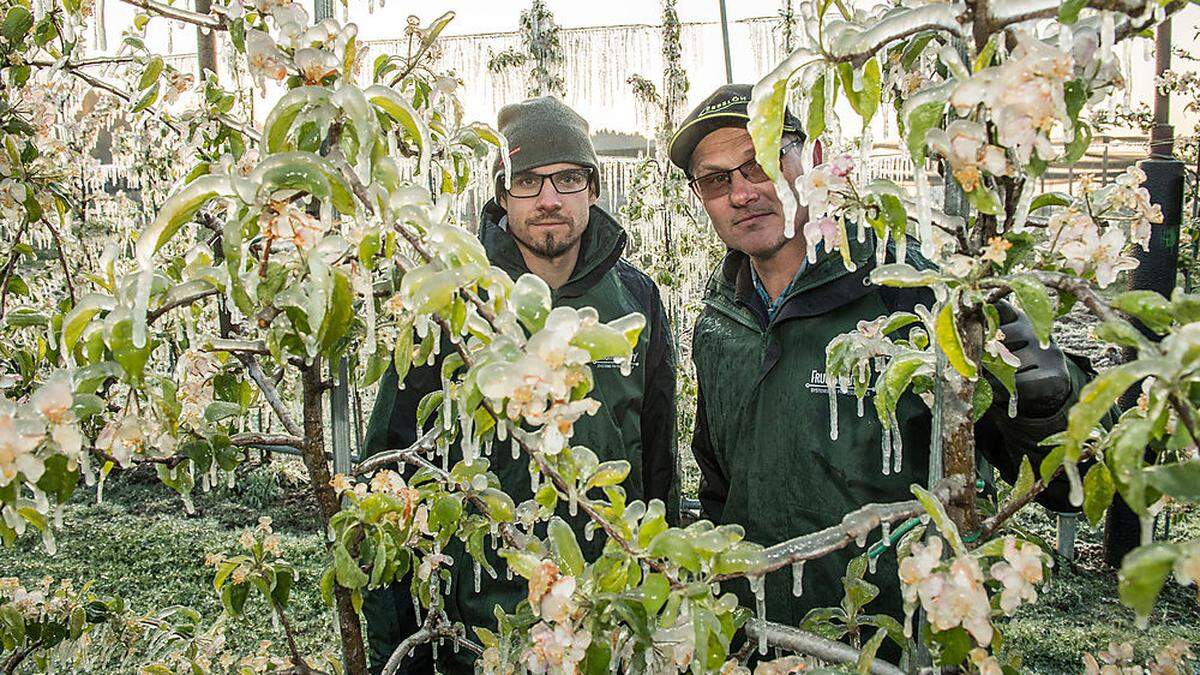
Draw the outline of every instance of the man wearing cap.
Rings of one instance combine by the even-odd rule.
[[[853,393],[836,395],[840,424],[835,441],[830,437],[830,401],[824,378],[826,346],[835,336],[856,330],[857,322],[934,303],[928,289],[898,289],[871,285],[867,277],[875,266],[875,241],[849,242],[856,270],[848,272],[840,257],[819,249],[817,262],[807,263],[803,228],[808,210],[798,209],[795,238],[784,237],[783,209],[772,183],[754,159],[754,148],[746,127],[750,85],[729,85],[719,88],[686,118],[670,143],[669,159],[685,172],[729,253],[712,275],[694,332],[693,351],[699,390],[693,451],[701,472],[700,499],[704,516],[718,523],[739,523],[750,540],[767,546],[837,524],[845,514],[867,503],[911,499],[910,484],[927,482],[931,414],[916,396],[907,394],[896,408],[904,458],[881,470],[882,429],[873,413],[856,418]],[[1037,466],[1044,453],[1037,442],[1066,427],[1066,413],[1084,377],[1056,347],[1039,348],[1028,319],[1005,305],[1000,310],[1005,345],[1022,361],[1017,377],[1017,416],[1009,419],[1003,387],[995,386],[999,400],[977,423],[976,445],[1010,482],[1014,479],[1024,454]],[[801,599],[794,598],[790,569],[766,576],[767,614],[773,620],[797,626],[810,608],[840,605],[843,592],[841,578],[850,559],[863,552],[852,547],[806,565]],[[820,163],[820,145],[807,146],[798,119],[785,111],[780,168],[790,185],[800,176],[802,152],[814,152],[814,164]],[[887,550],[869,581],[882,589],[866,612],[901,614],[895,554]],[[1065,484],[1053,484],[1040,500],[1058,511],[1071,511]],[[910,249],[906,261],[917,266],[931,265]],[[738,590],[748,604],[746,584]]]
[[[646,317],[646,325],[635,348],[632,373],[626,377],[612,360],[592,364],[594,387],[591,396],[602,404],[596,415],[583,417],[575,423],[572,444],[589,447],[603,461],[627,459],[632,470],[623,484],[628,500],[663,500],[671,523],[677,520],[678,500],[671,495],[675,482],[675,366],[673,342],[659,292],[653,281],[622,258],[627,233],[596,203],[600,187],[599,164],[588,133],[588,125],[577,113],[553,97],[542,97],[503,107],[497,125],[510,144],[511,184],[506,190],[499,158],[492,169],[496,196],[483,207],[479,235],[490,261],[515,279],[526,272],[536,274],[550,285],[554,306],[594,307],[605,322],[637,311]],[[446,551],[455,561],[449,568],[454,578],[445,604],[451,620],[495,629],[494,606],[511,613],[528,591],[520,576],[507,581],[503,560],[484,548],[499,575],[482,577],[481,592],[474,593],[473,565],[456,539]],[[413,368],[400,390],[393,370],[384,376],[365,439],[368,453],[410,446],[418,436],[414,417],[422,396],[440,387],[440,366]],[[401,640],[418,629],[407,581],[389,588],[369,592],[364,603],[373,672],[379,672]],[[518,504],[532,498],[526,455],[514,460],[506,445],[498,443],[488,459],[503,488]],[[443,673],[472,672],[471,654],[440,649],[439,662]],[[598,557],[604,546],[602,534],[589,541],[583,536],[584,514],[571,518],[565,512],[589,561]],[[404,664],[399,672],[425,673],[433,670],[428,644]]]

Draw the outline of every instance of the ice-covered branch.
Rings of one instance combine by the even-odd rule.
[[[435,426],[420,437],[411,445],[407,448],[387,451],[375,455],[359,463],[352,473],[357,476],[367,475],[379,469],[396,462],[407,461],[407,456],[413,453],[425,451],[433,447],[436,440],[440,433],[440,429]]]
[[[894,13],[866,28],[850,23],[832,23],[826,30],[826,47],[830,60],[840,62],[849,62],[859,67],[889,44],[924,31],[932,30],[945,31],[955,35],[962,35],[966,13],[961,5],[935,3]]]
[[[202,343],[204,351],[265,355],[270,355],[270,351],[263,340],[242,340],[219,338],[209,338]]]
[[[187,23],[212,30],[227,30],[227,23],[221,15],[203,14],[179,8],[154,0],[121,0],[121,2],[141,9],[152,14]]]
[[[753,618],[746,625],[745,630],[750,641],[762,640],[771,645],[799,654],[812,656],[829,663],[857,664],[861,652],[844,643],[833,640],[796,628]],[[875,658],[870,667],[870,672],[875,675],[904,675],[904,671],[894,665]]]
[[[1002,2],[988,1],[986,15],[976,19],[984,21],[990,30],[998,30],[1010,25],[1031,20],[1057,17],[1063,4],[1061,0],[1006,0]],[[1147,0],[1089,0],[1086,6],[1095,9],[1122,13],[1134,18],[1143,16],[1147,9]]]
[[[168,312],[179,307],[185,306],[203,298],[219,294],[220,290],[216,288],[208,288],[169,301],[147,313],[147,324],[149,325]]]
[[[299,437],[285,434],[271,434],[247,432],[235,434],[230,437],[230,444],[240,447],[251,446],[273,446],[290,447],[298,449],[303,447],[304,439]]]
[[[742,577],[758,577],[795,563],[819,558],[846,547],[853,541],[865,546],[869,532],[885,523],[897,522],[925,513],[924,507],[916,500],[900,502],[866,505],[845,515],[840,524],[816,532],[791,539],[767,548],[763,552],[763,563],[742,572],[716,576],[714,582]],[[961,477],[951,476],[942,482],[934,491],[934,495],[943,502],[956,496],[966,488]]]
[[[394,675],[398,670],[403,658],[418,646],[436,639],[449,639],[455,641],[460,647],[464,648],[478,656],[484,653],[482,647],[465,637],[455,626],[448,622],[441,612],[430,612],[424,625],[416,632],[404,639],[393,652],[381,671],[382,675]]]
[[[93,88],[109,93],[129,103],[135,102],[134,95],[122,89],[116,85],[101,79],[83,70],[83,66],[71,63],[59,64],[48,60],[30,60],[29,65],[47,68],[61,67],[62,70],[83,81]],[[183,135],[183,129],[174,122],[161,115],[154,114],[155,117],[174,132]]]
[[[283,403],[273,382],[266,377],[253,357],[242,353],[234,352],[235,357],[244,364],[247,372],[257,385],[289,434],[301,438],[305,437],[304,432],[291,417]]]

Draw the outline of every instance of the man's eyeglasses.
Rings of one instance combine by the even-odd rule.
[[[551,174],[538,174],[530,172],[524,172],[513,176],[508,193],[511,197],[522,198],[537,197],[541,192],[544,185],[545,179],[549,178],[555,189],[561,194],[571,194],[580,192],[589,187],[593,169],[589,167],[581,167],[562,170]]]
[[[732,188],[732,172],[737,171],[748,181],[752,183],[760,183],[768,181],[769,177],[756,159],[752,158],[746,162],[735,168],[711,173],[693,179],[688,183],[694,193],[703,200],[711,200],[728,195]],[[796,139],[783,146],[780,151],[781,157],[785,154],[794,146],[801,144],[802,140]]]

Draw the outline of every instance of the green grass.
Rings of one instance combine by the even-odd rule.
[[[42,547],[40,537],[27,533],[14,548],[0,548],[0,568],[5,576],[16,576],[31,584],[43,578],[72,579],[77,587],[91,580],[98,595],[119,595],[134,612],[147,613],[181,604],[199,611],[209,623],[222,614],[220,601],[212,586],[213,569],[203,564],[207,552],[235,553],[240,532],[254,526],[261,514],[272,517],[287,558],[296,565],[301,577],[291,596],[288,615],[303,653],[314,654],[337,647],[330,613],[319,597],[316,584],[324,564],[324,548],[316,529],[315,508],[304,491],[290,485],[287,472],[264,467],[243,478],[238,487],[195,495],[196,514],[186,515],[178,495],[159,483],[152,473],[113,475],[105,486],[104,503],[96,504],[94,490],[81,488],[65,510],[57,553],[50,557]],[[248,601],[245,616],[228,620],[226,636],[232,655],[253,654],[261,639],[273,642],[271,653],[285,654],[283,630],[274,627],[266,604],[259,599]]]
[[[207,494],[196,493],[196,514],[187,516],[177,495],[158,483],[151,472],[136,472],[110,477],[102,504],[95,504],[95,491],[82,488],[65,511],[57,555],[47,556],[38,537],[29,533],[13,548],[0,548],[0,576],[17,576],[28,583],[49,577],[94,582],[98,593],[120,595],[134,611],[149,612],[180,604],[195,608],[210,622],[221,615],[220,601],[212,587],[212,570],[202,563],[207,552],[236,552],[239,533],[255,525],[260,514],[270,516],[288,557],[302,574],[292,596],[289,613],[302,653],[311,654],[338,649],[330,612],[321,601],[316,586],[326,555],[317,530],[315,509],[294,465],[284,462],[251,471],[232,490],[222,486]],[[1103,565],[1100,531],[1081,523],[1076,562],[1058,561],[1037,605],[1027,606],[1001,625],[1007,640],[1005,651],[1023,655],[1025,670],[1036,673],[1080,673],[1082,653],[1104,650],[1110,641],[1133,643],[1139,661],[1143,662],[1176,636],[1195,641],[1200,634],[1200,610],[1194,590],[1169,581],[1148,629],[1137,629],[1132,613],[1117,601],[1115,572]],[[271,653],[285,655],[282,631],[275,627],[264,603],[252,599],[244,617],[228,620],[229,653],[242,655],[254,652],[260,640],[272,641]],[[1054,544],[1054,523],[1041,508],[1030,508],[1018,517],[1020,525]],[[1171,538],[1200,536],[1200,509],[1177,514]]]

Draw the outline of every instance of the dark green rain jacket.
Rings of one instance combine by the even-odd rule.
[[[647,322],[634,351],[634,367],[627,378],[612,361],[592,364],[595,383],[591,396],[602,404],[597,414],[578,419],[570,444],[590,447],[602,461],[626,459],[632,470],[623,484],[629,500],[661,499],[667,505],[669,521],[677,522],[675,427],[676,366],[672,336],[656,284],[622,257],[628,236],[609,214],[593,205],[575,270],[566,284],[551,293],[554,306],[594,307],[605,323],[633,312],[643,313]],[[399,390],[394,369],[384,376],[365,439],[366,454],[410,446],[418,436],[414,421],[418,404],[425,394],[440,387],[439,366],[414,368]],[[446,552],[454,559],[452,591],[445,601],[450,619],[472,626],[495,628],[494,607],[498,604],[510,613],[527,593],[526,581],[517,575],[507,582],[504,561],[488,550],[489,560],[498,572],[497,581],[483,574],[481,593],[474,593],[473,563],[455,539]],[[362,607],[368,626],[372,672],[379,672],[399,642],[418,629],[407,580],[392,587],[368,592]],[[505,213],[492,199],[483,209],[480,237],[490,261],[515,279],[529,271],[515,241],[502,224]],[[508,444],[496,443],[489,460],[504,489],[518,503],[532,498],[527,456],[513,461]],[[603,550],[604,536],[599,532],[590,543],[583,536],[583,513],[571,519],[562,505],[560,514],[572,524],[587,559],[595,560]],[[464,650],[455,655],[447,646],[439,651],[439,670],[449,673],[472,672],[471,656]],[[428,644],[403,665],[400,672],[425,673],[433,671]]]
[[[825,382],[826,345],[837,335],[855,330],[858,322],[922,305],[934,306],[929,290],[880,287],[866,281],[875,264],[873,239],[851,248],[857,271],[846,271],[839,255],[823,255],[798,278],[771,323],[753,284],[748,256],[732,250],[711,277],[694,335],[693,354],[698,376],[699,399],[693,451],[701,472],[700,499],[704,517],[716,523],[738,523],[746,529],[746,539],[767,546],[840,523],[845,514],[868,503],[911,500],[910,484],[927,484],[931,414],[922,401],[910,392],[898,404],[897,419],[902,432],[902,470],[882,473],[881,429],[871,400],[865,400],[865,414],[859,418],[853,391],[837,395],[839,430],[837,441],[830,438],[830,405]],[[1037,442],[1066,427],[1066,410],[1076,400],[1073,395],[1060,412],[1046,419],[1009,418],[1005,406],[994,406],[976,425],[976,446],[1009,482],[1015,479],[1023,453],[1030,455],[1035,468],[1045,452]],[[841,582],[848,561],[863,552],[854,546],[805,565],[801,598],[793,597],[791,568],[766,576],[766,609],[769,620],[796,626],[812,607],[840,606],[843,590]],[[902,609],[895,554],[888,549],[866,580],[880,587],[880,595],[865,611],[900,616]],[[1056,510],[1071,511],[1064,485],[1053,484],[1040,501]],[[747,607],[755,607],[748,585],[742,581],[731,585]],[[1077,394],[1084,380],[1080,369],[1068,362]],[[919,267],[932,265],[910,248],[907,262]]]

